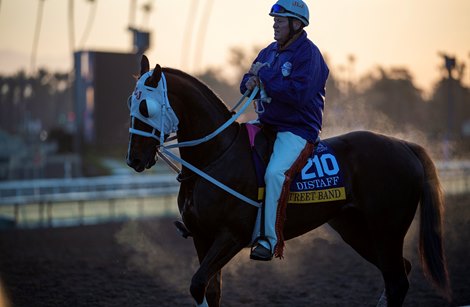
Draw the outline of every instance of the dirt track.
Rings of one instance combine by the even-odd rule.
[[[191,277],[198,266],[191,239],[185,240],[178,235],[172,224],[172,219],[158,219],[143,221],[57,229],[0,231],[0,276],[2,285],[13,306],[192,306],[193,302],[188,291]],[[224,270],[223,306],[365,306],[374,306],[383,289],[383,284],[379,271],[360,257],[329,228],[324,226],[300,238],[287,242],[285,259],[264,263],[250,261],[247,249],[239,254]],[[415,222],[407,238],[405,255],[414,265],[410,279],[411,285],[404,306],[455,306],[470,305],[470,195],[448,199],[446,222],[446,246],[454,298],[452,305],[440,298],[423,276],[417,256],[416,226]]]

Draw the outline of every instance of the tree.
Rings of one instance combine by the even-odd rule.
[[[35,75],[29,76],[21,71],[15,75],[0,78],[0,114],[1,121],[0,128],[12,133],[28,133],[28,127],[36,126],[48,130],[65,124],[64,119],[67,113],[73,111],[72,98],[72,82],[68,73],[51,73],[44,69],[40,69]]]
[[[370,85],[362,91],[362,95],[368,108],[370,108],[384,115],[391,120],[395,129],[401,131],[405,129],[409,126],[416,128],[423,129],[423,123],[425,116],[425,103],[421,91],[414,86],[412,76],[406,68],[394,68],[387,70],[380,67],[377,70],[378,74],[369,74],[366,81]]]
[[[428,112],[429,116],[427,122],[427,126],[433,138],[440,141],[448,137],[450,141],[456,145],[455,150],[470,150],[470,89],[464,86],[462,82],[463,73],[459,73],[457,78],[444,77],[435,85],[433,93],[428,105]]]

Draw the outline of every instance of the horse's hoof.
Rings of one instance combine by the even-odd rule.
[[[388,306],[388,302],[387,298],[386,291],[384,290],[380,298],[378,303],[377,303],[376,307],[386,307]]]
[[[196,307],[208,307],[208,304],[206,299],[204,296],[204,299],[202,303],[201,304],[197,304],[197,301],[196,303]]]
[[[186,239],[187,238],[191,236],[192,236],[191,232],[187,229],[184,223],[180,221],[175,221],[174,224],[176,227],[178,231],[182,236],[182,237]]]

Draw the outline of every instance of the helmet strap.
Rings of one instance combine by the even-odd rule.
[[[296,31],[294,28],[294,22],[295,18],[289,17],[288,16],[289,26],[289,40],[293,38],[296,34],[300,33],[303,29],[303,28],[301,25]]]
[[[294,18],[288,17],[289,27],[289,34],[288,39],[284,45],[281,47],[284,48],[290,44],[297,35],[298,34],[303,30],[303,26],[300,26],[298,30],[296,31],[294,28],[293,21],[294,23]]]

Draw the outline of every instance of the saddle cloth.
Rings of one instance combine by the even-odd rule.
[[[300,172],[295,175],[290,186],[290,192],[287,201],[288,204],[308,204],[333,201],[346,200],[346,194],[343,173],[334,153],[327,143],[320,141],[315,145],[315,149]],[[258,192],[258,200],[264,200],[264,175],[269,158],[272,152],[272,145],[276,135],[270,135],[269,131],[261,131],[261,127],[247,123],[246,126],[253,155],[253,159],[255,170],[257,174]]]

